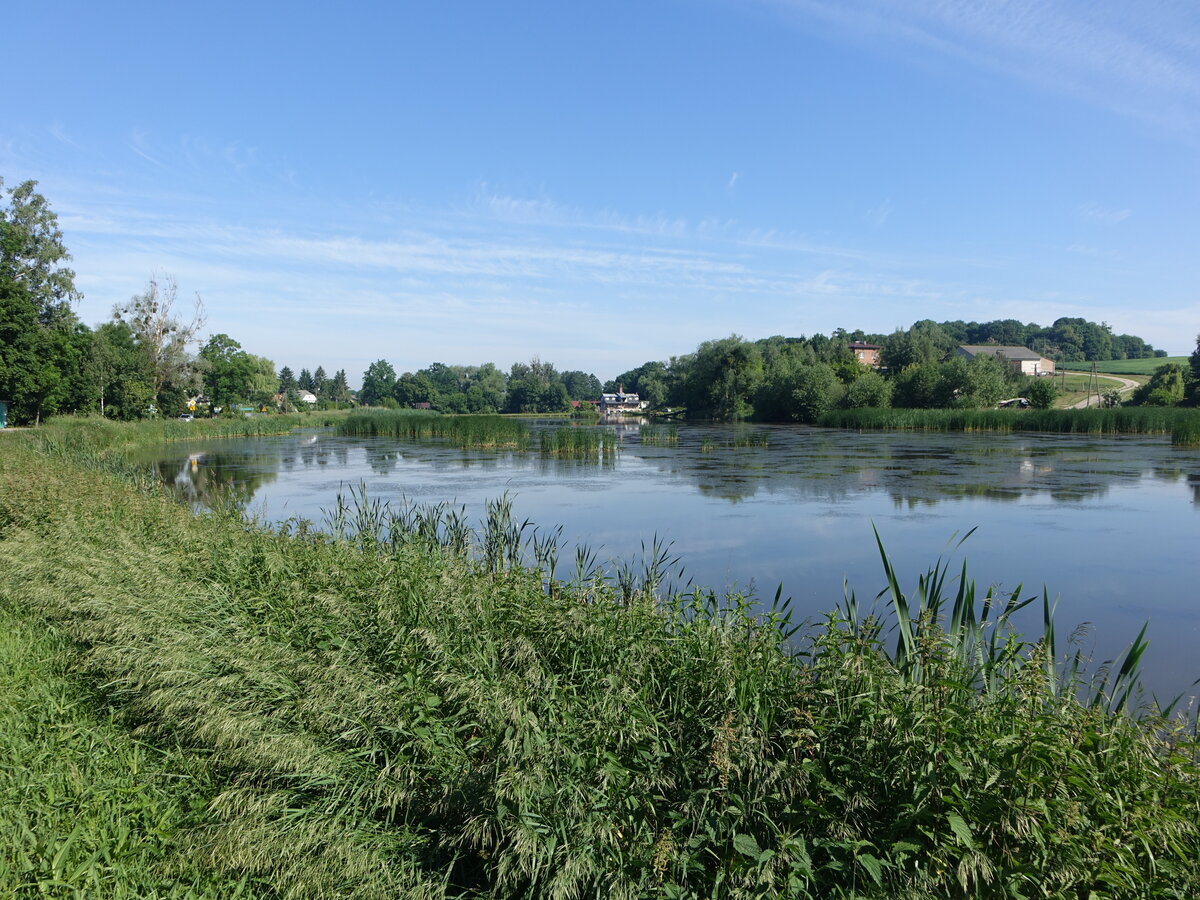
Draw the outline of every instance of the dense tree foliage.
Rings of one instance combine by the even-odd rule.
[[[362,385],[359,395],[361,402],[368,405],[383,405],[387,399],[394,403],[393,392],[396,382],[396,376],[394,368],[386,360],[380,359],[371,364],[364,374]],[[308,371],[302,370],[302,377]]]
[[[71,305],[79,296],[74,286],[74,273],[64,265],[69,259],[55,215],[44,198],[34,190],[37,182],[27,181],[7,192],[7,201],[0,179],[0,398],[9,402],[11,423],[39,422],[43,416],[71,407],[72,400],[81,400],[79,383],[84,377],[81,368],[90,351],[90,339],[75,327],[77,323]]]
[[[273,364],[270,360],[244,352],[239,343],[225,334],[213,335],[200,352],[200,358],[203,362],[203,386],[212,404],[222,408],[245,404],[257,406],[270,404],[282,380],[275,372]]]
[[[1157,351],[1138,336],[1114,334],[1107,323],[1095,323],[1083,318],[1063,317],[1046,327],[1032,323],[1026,324],[1010,319],[982,323],[957,321],[941,323],[940,328],[957,344],[979,345],[990,344],[1028,347],[1055,361],[1069,362],[1148,358],[1165,355],[1165,351]]]
[[[1182,365],[1171,363],[1159,367],[1147,382],[1136,389],[1131,398],[1131,403],[1135,405],[1160,406],[1174,406],[1183,402],[1187,391],[1187,371]]]
[[[690,417],[723,420],[750,418],[767,421],[813,422],[826,410],[838,407],[970,408],[992,406],[1002,399],[1022,394],[1034,380],[1015,372],[993,356],[982,355],[970,360],[955,351],[959,344],[943,325],[927,320],[887,337],[840,330],[831,336],[791,337],[774,336],[752,342],[737,335],[703,343],[692,353],[663,362],[650,362],[626,372],[605,386],[611,389],[624,382],[638,390],[648,383],[662,393],[652,399],[653,406],[682,406]],[[849,348],[850,341],[865,341],[881,344],[884,367],[877,370],[860,362]],[[1047,380],[1036,390],[1041,402],[1051,403],[1057,389]]]

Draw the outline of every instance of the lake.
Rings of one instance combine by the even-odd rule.
[[[1040,595],[1044,585],[1056,599],[1060,652],[1078,625],[1077,645],[1098,662],[1121,652],[1148,619],[1151,645],[1144,661],[1146,683],[1162,697],[1187,692],[1200,674],[1197,538],[1200,534],[1200,452],[1172,448],[1167,438],[1024,434],[858,433],[794,426],[679,425],[677,446],[644,445],[638,424],[620,426],[621,452],[604,461],[551,458],[503,451],[464,451],[433,443],[401,443],[391,439],[336,436],[325,431],[164,447],[154,461],[166,481],[201,506],[218,486],[268,522],[300,517],[322,524],[338,493],[363,483],[372,498],[463,505],[473,522],[482,517],[485,501],[509,493],[517,521],[527,519],[544,529],[563,526],[559,574],[573,572],[573,544],[586,544],[602,559],[639,559],[657,536],[668,541],[683,568],[682,580],[716,589],[749,591],[769,602],[781,583],[798,616],[815,618],[841,601],[846,580],[868,604],[885,584],[871,525],[877,528],[906,590],[939,556],[967,562],[975,582]],[[1040,632],[1041,601],[1023,622]],[[742,446],[750,436],[767,446]],[[956,541],[977,528],[959,549]]]

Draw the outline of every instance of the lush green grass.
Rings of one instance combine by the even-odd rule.
[[[72,670],[80,657],[74,644],[22,611],[8,594],[0,603],[0,807],[0,891],[5,897],[212,898],[263,897],[267,886],[243,878],[204,871],[191,856],[193,837],[218,824],[206,811],[217,788],[207,758],[178,748],[155,747],[132,736],[126,723],[110,709],[104,695]]]
[[[1103,373],[1138,375],[1151,375],[1159,367],[1166,364],[1177,364],[1187,367],[1189,363],[1189,357],[1184,356],[1176,357],[1160,357],[1145,359],[1100,361],[1096,363],[1097,371]],[[1058,366],[1059,370],[1090,371],[1092,363],[1063,363]]]
[[[1200,428],[1200,410],[1156,407],[1122,407],[1113,409],[1050,410],[972,409],[967,410],[876,408],[830,411],[822,416],[818,424],[828,427],[874,430],[972,431],[1025,431],[1055,433],[1119,434],[1171,434],[1174,443],[1187,446]]]
[[[527,425],[514,418],[491,415],[444,416],[429,412],[409,411],[369,410],[350,414],[337,425],[339,433],[354,435],[385,436],[408,440],[440,439],[461,448],[501,448],[524,449],[528,447],[530,431]]]
[[[471,536],[454,510],[394,509],[360,495],[333,516],[331,537],[299,522],[273,533],[228,514],[198,517],[96,465],[97,458],[22,439],[0,455],[0,594],[30,624],[46,620],[72,641],[98,690],[85,711],[112,705],[145,742],[208,753],[220,784],[194,792],[220,827],[187,830],[188,863],[232,879],[261,878],[286,897],[1034,897],[1193,897],[1200,888],[1200,776],[1191,732],[1150,712],[1123,714],[1141,643],[1098,684],[1081,684],[1074,660],[1057,658],[1049,608],[1044,633],[1027,642],[1006,629],[1002,613],[1022,603],[1020,597],[977,596],[965,572],[956,587],[938,565],[907,595],[883,556],[888,609],[870,616],[852,596],[821,625],[799,632],[779,602],[762,615],[740,596],[660,596],[661,555],[656,549],[642,574],[605,581],[581,553],[573,573],[558,574],[556,538],[513,520],[510,504],[496,502],[480,535]]]

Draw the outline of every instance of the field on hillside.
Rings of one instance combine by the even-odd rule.
[[[1096,362],[1097,372],[1114,374],[1143,375],[1148,376],[1161,366],[1170,363],[1178,364],[1187,367],[1189,363],[1189,356],[1175,356],[1143,359],[1112,360]],[[1059,371],[1091,371],[1091,363],[1063,363],[1058,366]]]

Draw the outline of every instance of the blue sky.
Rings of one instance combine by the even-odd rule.
[[[225,332],[280,366],[345,368],[353,384],[377,357],[408,371],[434,362],[510,364],[533,356],[609,378],[644,361],[690,352],[702,340],[738,333],[750,338],[855,329],[885,333],[921,318],[1050,322],[1061,316],[1087,316],[1178,354],[1191,352],[1200,323],[1200,12],[1194,2],[717,0],[562,3],[507,3],[23,3],[5,12],[7,89],[0,125],[0,173],[8,185],[35,178],[61,219],[89,324],[102,321],[160,270],[176,275],[183,296],[202,295],[210,333]]]

